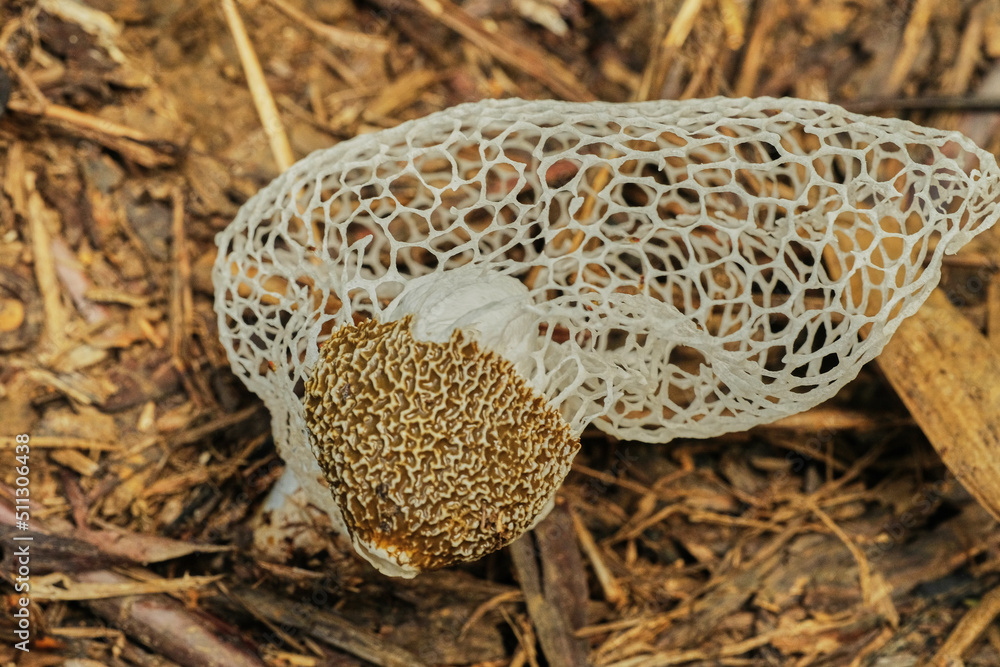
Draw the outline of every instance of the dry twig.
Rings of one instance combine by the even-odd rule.
[[[170,299],[171,351],[175,366],[180,370],[187,366],[188,348],[187,342],[191,326],[193,305],[190,281],[191,271],[185,232],[184,200],[182,192],[176,188],[172,194],[173,213],[172,218],[172,234],[173,238],[172,251],[172,270]]]
[[[235,42],[251,94],[265,132],[269,140],[272,153],[279,170],[284,171],[294,163],[294,157],[289,142],[254,48],[235,4],[235,0],[220,0],[224,15]]]
[[[303,603],[295,603],[257,590],[241,589],[231,592],[232,597],[254,615],[265,618],[279,625],[307,632],[318,639],[367,661],[383,667],[421,667],[425,663],[412,653],[394,645],[368,630],[358,627],[335,614]]]
[[[677,54],[693,28],[704,5],[704,0],[685,0],[674,18],[661,41],[656,44],[645,69],[640,87],[634,92],[634,100],[645,100],[658,98]]]
[[[919,52],[920,46],[926,34],[937,0],[917,0],[913,7],[911,14],[903,35],[901,47],[897,55],[887,81],[883,84],[883,92],[889,96],[897,94],[907,78]]]
[[[931,661],[934,667],[946,667],[953,665],[962,664],[964,654],[987,628],[1000,614],[1000,587],[993,589],[981,598],[977,605],[970,610],[961,620],[938,650]]]
[[[564,99],[576,101],[589,101],[595,98],[570,70],[553,57],[527,44],[496,31],[487,30],[480,21],[470,15],[461,7],[447,0],[375,0],[376,4],[391,10],[400,6],[420,10],[435,19],[499,61],[516,68],[531,76]]]

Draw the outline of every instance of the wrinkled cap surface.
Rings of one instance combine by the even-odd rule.
[[[321,358],[306,384],[305,411],[314,449],[358,552],[386,574],[406,575],[480,557],[501,547],[534,525],[567,473],[580,444],[558,412],[515,371],[511,362],[479,346],[458,329],[443,343],[417,341],[411,333],[412,316],[383,324],[372,320],[339,328],[322,347]]]
[[[621,438],[656,442],[742,430],[810,407],[832,396],[881,350],[902,319],[916,310],[939,280],[942,259],[1000,217],[1000,172],[994,158],[962,136],[897,120],[863,116],[826,104],[799,99],[713,99],[625,104],[508,100],[470,103],[343,143],[305,158],[250,200],[218,239],[220,252],[214,273],[221,339],[237,375],[269,405],[281,454],[315,494],[328,493],[308,445],[301,386],[319,360],[319,344],[343,326],[384,314],[411,279],[476,265],[523,282],[537,338],[522,373],[561,413],[576,434],[587,422]]]

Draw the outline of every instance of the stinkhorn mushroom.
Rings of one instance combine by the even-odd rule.
[[[358,553],[386,574],[403,576],[479,557],[510,542],[545,516],[578,448],[579,435],[588,423],[620,438],[656,443],[742,430],[809,408],[832,396],[882,349],[903,318],[915,312],[939,280],[943,254],[954,252],[1000,217],[1000,171],[994,158],[963,136],[897,120],[856,115],[834,105],[795,99],[716,99],[626,104],[507,100],[467,104],[338,144],[303,159],[248,201],[219,239],[214,275],[220,334],[234,371],[271,411],[277,448],[312,503],[328,512],[335,527],[348,533]]]

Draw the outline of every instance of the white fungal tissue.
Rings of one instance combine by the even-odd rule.
[[[679,437],[708,437],[776,420],[828,399],[880,351],[904,318],[915,312],[939,280],[943,259],[1000,217],[1000,173],[995,158],[963,136],[902,121],[853,114],[833,105],[796,99],[715,99],[624,104],[497,100],[466,104],[339,144],[306,157],[247,202],[218,240],[220,251],[214,273],[220,334],[234,371],[270,408],[278,448],[308,492],[337,517],[317,476],[302,405],[303,387],[330,332],[368,318],[395,319],[412,313],[414,337],[440,341],[457,327],[507,359],[561,414],[576,435],[588,424],[621,438],[660,443]]]

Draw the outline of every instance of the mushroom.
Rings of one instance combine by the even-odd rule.
[[[627,104],[505,100],[462,105],[310,154],[249,200],[217,239],[220,251],[214,270],[220,336],[235,372],[271,411],[278,450],[311,502],[329,514],[335,528],[349,535],[358,553],[387,575],[403,576],[477,558],[510,542],[544,517],[589,425],[620,438],[649,442],[708,437],[776,420],[829,399],[882,349],[903,318],[915,312],[939,280],[943,258],[1000,217],[1000,171],[994,158],[963,136],[895,120],[857,115],[830,104],[794,99],[714,99]]]

